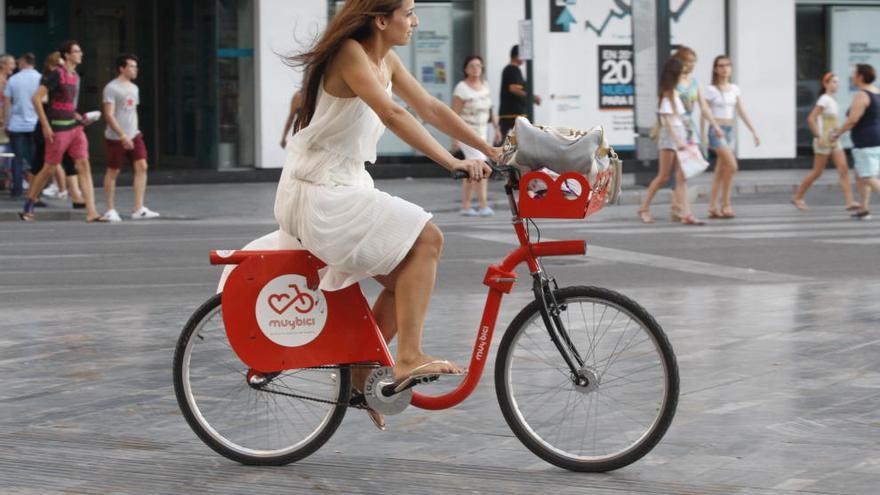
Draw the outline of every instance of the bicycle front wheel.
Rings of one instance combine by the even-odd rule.
[[[572,471],[601,472],[622,468],[644,456],[658,443],[670,425],[677,405],[679,381],[676,359],[667,338],[654,318],[635,302],[616,292],[594,287],[577,286],[560,289],[554,292],[560,311],[560,317],[571,343],[583,361],[578,374],[585,379],[578,383],[552,340],[542,320],[538,301],[531,302],[513,320],[502,339],[496,360],[495,376],[497,397],[507,423],[527,448],[547,462]]]
[[[346,412],[350,390],[350,369],[345,367],[305,368],[264,375],[255,373],[239,360],[228,341],[222,316],[221,298],[219,294],[206,301],[193,315],[180,336],[174,356],[173,369],[175,391],[178,403],[188,423],[201,440],[221,455],[244,464],[263,465],[282,465],[302,459],[315,451],[327,441],[339,426]]]

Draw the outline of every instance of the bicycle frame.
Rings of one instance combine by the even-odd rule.
[[[260,328],[254,313],[254,301],[258,301],[268,281],[289,273],[299,273],[308,288],[314,291],[318,286],[318,270],[325,264],[306,251],[213,251],[211,255],[211,263],[240,265],[232,272],[223,291],[224,320],[231,345],[241,360],[253,370],[266,373],[290,368],[289,363],[297,363],[297,368],[336,363],[343,364],[377,362],[383,366],[393,366],[393,359],[382,337],[368,304],[357,285],[338,291],[324,293],[328,316],[326,327],[309,341],[290,346],[270,338]],[[512,215],[512,222],[519,246],[498,263],[488,268],[483,282],[489,289],[474,344],[468,373],[455,389],[440,395],[428,395],[414,390],[411,404],[422,409],[435,410],[450,408],[464,401],[476,388],[484,370],[503,296],[511,292],[518,277],[514,272],[519,265],[525,263],[533,279],[535,299],[541,302],[540,311],[548,333],[571,371],[573,381],[580,381],[579,370],[583,362],[565,332],[550,285],[555,282],[542,271],[539,259],[548,256],[585,255],[586,243],[582,240],[531,242],[524,220],[520,215],[514,193],[519,187],[517,172],[511,172],[505,187]],[[299,288],[294,289],[293,302],[301,296]],[[286,294],[274,294],[270,297],[284,297]],[[345,310],[331,311],[335,306]]]
[[[478,384],[485,366],[503,296],[511,292],[518,277],[514,272],[520,264],[525,263],[534,280],[534,288],[536,299],[543,301],[542,315],[551,335],[573,372],[581,365],[573,366],[568,354],[561,348],[558,333],[559,326],[552,325],[549,319],[551,315],[547,307],[547,294],[552,294],[545,290],[549,285],[549,281],[542,272],[538,259],[542,257],[555,256],[584,255],[586,251],[586,242],[582,240],[554,241],[532,243],[529,238],[524,219],[520,218],[513,190],[518,188],[515,178],[511,177],[505,187],[512,215],[512,223],[520,246],[509,254],[498,264],[489,266],[483,281],[489,288],[468,371],[464,379],[457,388],[444,394],[433,396],[414,391],[411,404],[422,409],[435,410],[450,408],[464,401],[475,389]],[[563,340],[568,341],[567,336],[562,336]]]

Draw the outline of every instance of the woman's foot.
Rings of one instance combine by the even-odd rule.
[[[639,209],[638,212],[639,217],[642,223],[646,224],[650,224],[654,223],[654,221],[648,209]]]
[[[681,223],[687,225],[705,225],[705,222],[696,218],[693,214],[689,214],[681,218]]]
[[[396,382],[401,382],[409,378],[414,377],[437,375],[463,375],[467,370],[445,360],[437,360],[428,355],[423,354],[419,357],[412,360],[399,360],[395,362],[393,369],[393,375]]]
[[[380,413],[370,408],[367,404],[363,391],[367,377],[375,368],[368,366],[354,366],[352,372],[352,391],[349,404],[351,406],[363,407],[374,424],[378,429],[384,431],[386,427],[384,416]]]
[[[680,207],[676,204],[672,204],[671,207],[670,217],[672,222],[678,222],[682,219]]]
[[[861,207],[859,203],[853,202],[851,202],[847,205],[846,210],[849,211],[860,211]]]
[[[719,219],[723,218],[721,214],[715,209],[711,207],[708,211],[708,218],[713,219]]]
[[[375,426],[380,430],[385,431],[386,427],[384,416],[368,406],[364,394],[360,391],[353,387],[349,401],[349,406],[361,408],[365,410]]]
[[[803,212],[809,211],[808,210],[808,208],[806,204],[802,199],[792,198],[791,203],[799,210]],[[856,205],[856,208],[858,208],[858,205]]]
[[[732,219],[736,217],[735,213],[733,211],[730,206],[723,206],[720,213],[722,219]]]

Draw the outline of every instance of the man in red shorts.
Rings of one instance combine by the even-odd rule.
[[[139,103],[139,87],[133,83],[138,74],[138,58],[133,54],[122,54],[116,59],[117,77],[109,82],[103,90],[103,113],[107,126],[105,133],[105,142],[107,154],[107,169],[104,179],[104,188],[107,205],[107,211],[104,216],[112,222],[120,222],[121,218],[114,205],[115,188],[120,169],[126,159],[133,165],[134,206],[131,215],[132,219],[147,219],[159,217],[159,213],[151,210],[144,205],[144,200],[147,178],[147,153],[142,134],[138,127],[137,107]]]
[[[67,153],[75,162],[75,166],[85,202],[87,222],[107,222],[106,218],[98,214],[95,204],[94,190],[88,152],[88,142],[82,126],[90,124],[76,110],[76,103],[80,84],[79,77],[75,70],[82,61],[83,54],[78,42],[70,40],[64,43],[59,50],[64,61],[64,66],[53,70],[43,77],[37,90],[31,98],[37,112],[45,141],[45,154],[44,165],[29,187],[25,204],[20,219],[31,222],[34,218],[34,205],[38,201],[40,193],[62,162],[63,155]],[[44,110],[42,101],[48,94],[48,103]]]

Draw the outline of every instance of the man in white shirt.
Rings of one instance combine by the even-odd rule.
[[[147,178],[147,153],[142,134],[138,127],[137,105],[139,104],[139,89],[133,82],[138,76],[138,58],[133,54],[122,54],[117,58],[116,65],[118,73],[117,77],[108,83],[103,90],[103,113],[107,126],[105,132],[105,141],[107,156],[107,168],[104,179],[104,187],[107,210],[104,216],[112,222],[120,222],[121,218],[114,205],[115,187],[120,170],[127,157],[133,168],[134,205],[131,216],[132,219],[147,219],[159,217],[159,213],[151,210],[144,205],[144,200]]]
[[[19,60],[20,71],[9,79],[3,92],[3,96],[5,100],[4,109],[5,115],[3,120],[6,124],[6,131],[10,138],[12,151],[15,155],[12,161],[13,177],[11,195],[12,199],[20,199],[23,193],[22,184],[23,173],[29,170],[33,161],[35,148],[34,135],[38,121],[38,116],[31,100],[32,96],[40,85],[41,74],[34,69],[35,57],[33,53],[24,53]]]

